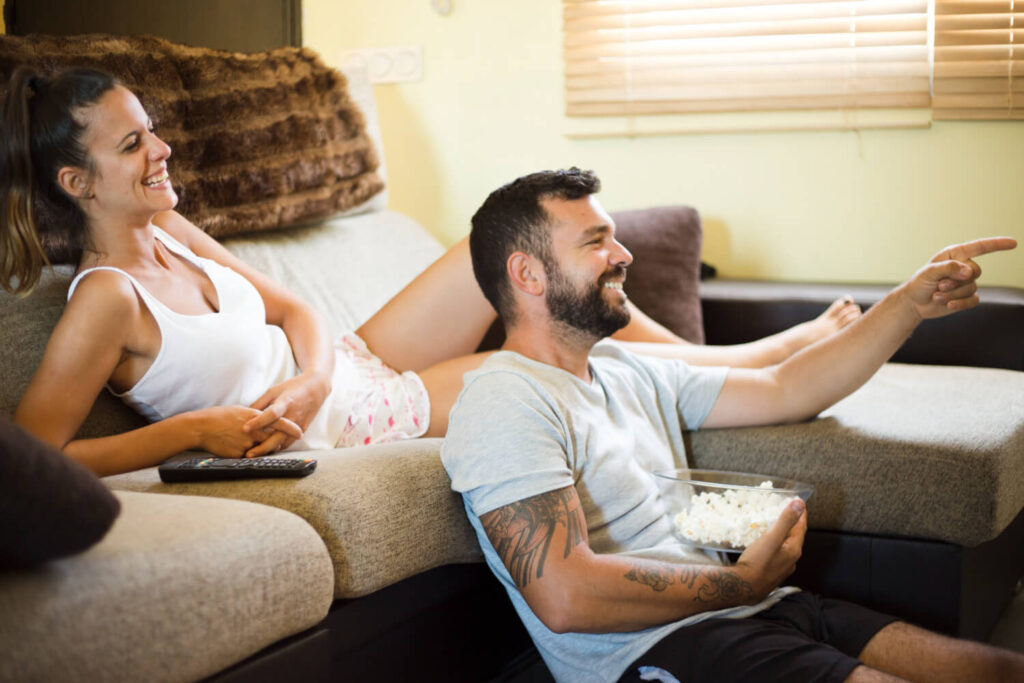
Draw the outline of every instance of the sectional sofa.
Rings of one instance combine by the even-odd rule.
[[[461,504],[441,467],[436,438],[313,453],[318,471],[305,479],[163,485],[154,467],[101,480],[121,508],[105,536],[82,553],[0,570],[0,680],[386,680],[511,681],[532,647],[500,588],[488,573]],[[812,528],[794,583],[873,605],[946,632],[978,638],[986,636],[1024,569],[1024,290],[982,290],[982,307],[937,326],[923,326],[898,358],[860,390],[810,422],[782,427],[714,430],[689,434],[689,466],[788,476],[816,484],[808,509]],[[292,193],[276,204],[232,205],[208,188],[183,188],[185,197],[215,197],[192,207],[235,254],[306,298],[325,315],[335,333],[356,327],[444,250],[438,241],[412,219],[387,209],[380,164],[365,178],[350,158],[317,177],[336,191],[287,184]],[[692,207],[615,212],[620,236],[635,257],[626,292],[654,317],[694,342],[732,343],[814,316],[845,287],[700,280],[700,219]],[[60,264],[28,299],[0,294],[0,416],[11,415],[60,313],[73,266]],[[94,37],[108,65],[166,64],[180,48],[142,40],[108,44]],[[105,435],[141,424],[141,419],[104,392],[83,427],[82,436]],[[51,533],[90,500],[83,495],[50,519],[0,506],[0,525],[15,525],[23,538]],[[373,124],[372,102],[363,98],[361,126],[335,125],[347,141],[335,159],[354,150],[363,163],[373,156],[359,140]],[[298,52],[274,53],[260,57],[208,52],[202,58],[248,68],[250,59],[276,60],[283,84],[291,74],[282,66]],[[36,503],[70,483],[53,473],[21,484],[40,488]],[[164,105],[167,113],[214,106],[203,82],[190,90],[200,103]],[[313,72],[315,87],[346,91],[346,81]],[[852,292],[865,307],[879,296],[878,288],[854,288]],[[5,54],[24,55],[25,44],[0,43],[0,70]],[[6,447],[0,463],[17,463],[27,452]],[[303,128],[287,111],[277,132]],[[301,207],[291,199],[307,191],[316,195]],[[993,361],[991,347],[1009,350]]]

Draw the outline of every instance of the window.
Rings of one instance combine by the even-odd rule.
[[[929,0],[563,0],[567,113],[570,117],[659,115],[718,112],[927,108],[931,105],[929,50]],[[1024,57],[1014,56],[1013,25],[1022,15],[1013,13],[1014,0],[935,0],[935,101],[945,111],[986,117],[1007,112],[1019,119],[1024,87],[1020,76]]]

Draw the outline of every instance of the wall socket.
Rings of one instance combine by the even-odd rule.
[[[391,83],[420,81],[423,77],[423,45],[413,45],[411,46],[401,46],[342,50],[340,58],[341,67],[349,68],[353,67],[366,69],[371,83]]]

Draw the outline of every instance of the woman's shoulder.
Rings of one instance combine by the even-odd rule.
[[[176,211],[171,210],[158,213],[153,219],[153,224],[184,246],[195,252],[197,245],[197,237],[205,235],[200,229]]]
[[[69,292],[68,309],[79,309],[86,308],[97,313],[115,316],[129,314],[138,310],[138,298],[133,281],[128,273],[118,268],[103,266],[83,269],[73,282],[73,289]]]

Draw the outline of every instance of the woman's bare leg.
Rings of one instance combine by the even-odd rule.
[[[463,238],[394,297],[356,332],[374,353],[394,369],[420,371],[448,360],[473,353],[497,315],[481,292],[473,274],[467,238]]]
[[[627,325],[613,334],[611,338],[622,341],[654,343],[691,344],[651,318],[637,307],[632,301],[627,300],[627,306],[630,312],[630,320]]]
[[[448,360],[422,371],[419,375],[427,390],[430,400],[430,424],[425,436],[444,437],[447,431],[449,413],[463,387],[463,374],[479,367],[492,352],[483,352]]]
[[[613,335],[614,339],[628,343],[633,352],[644,355],[681,359],[692,365],[709,365],[759,368],[781,363],[799,350],[835,333],[857,320],[862,315],[859,307],[851,298],[845,297],[835,301],[818,317],[773,335],[748,343],[723,346],[696,345],[679,338],[631,304],[631,321],[626,327]]]

